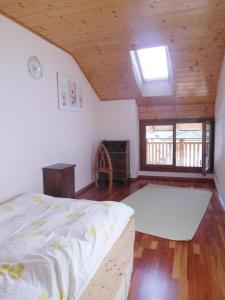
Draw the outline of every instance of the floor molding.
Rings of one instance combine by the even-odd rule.
[[[129,181],[133,183],[138,181],[139,179],[150,180],[173,181],[185,181],[203,183],[213,183],[216,189],[216,184],[213,178],[199,178],[181,177],[174,177],[158,176],[144,175],[140,175],[135,178],[129,178]],[[90,189],[96,185],[94,184],[96,183],[92,182],[75,193],[75,198],[79,196]],[[218,193],[218,197],[224,206],[223,208],[225,211],[225,205],[221,199],[222,199],[220,195],[219,197],[219,193]],[[216,190],[218,191],[218,189]]]
[[[219,201],[220,205],[224,212],[225,212],[225,204],[219,191],[218,192],[218,188],[216,194]]]
[[[224,212],[225,212],[225,202],[223,200],[221,193],[219,191],[217,180],[215,176],[214,177],[214,182],[216,190],[217,197],[219,201],[220,205]]]
[[[153,180],[170,181],[187,181],[191,182],[206,183],[213,183],[215,187],[214,179],[212,178],[199,178],[181,177],[177,177],[159,176],[143,175],[139,175],[138,178],[139,179]]]
[[[138,176],[134,178],[131,178],[130,176],[129,181],[132,182],[136,182],[138,180]]]
[[[79,190],[80,191],[75,192],[75,198],[79,196],[81,196],[79,195],[87,191],[93,187],[94,187],[95,183],[93,182],[91,183]]]

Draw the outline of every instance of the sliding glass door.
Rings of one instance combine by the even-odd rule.
[[[153,121],[147,120],[149,121],[140,121],[140,160],[141,170],[172,171],[195,172],[202,172],[203,174],[212,171],[213,163],[213,120],[173,120]]]
[[[151,126],[146,126],[146,163],[151,165],[172,165],[173,163],[173,125],[153,125]]]
[[[213,168],[213,158],[214,146],[213,142],[214,138],[214,124],[211,122],[207,121],[203,124],[204,126],[204,134],[203,143],[204,141],[203,148],[203,158],[202,171],[203,175],[205,175],[210,172]]]
[[[202,167],[202,144],[203,128],[203,124],[201,123],[177,123],[176,126],[176,166],[189,167]]]

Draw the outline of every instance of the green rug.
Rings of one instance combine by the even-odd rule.
[[[182,188],[157,185],[148,185],[122,201],[124,203],[132,207],[135,211],[136,232],[137,231],[172,240],[183,241],[191,240],[193,237],[205,213],[211,197],[212,193],[208,191],[191,188]]]

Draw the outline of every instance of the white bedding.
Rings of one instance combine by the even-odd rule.
[[[104,257],[122,232],[134,212],[131,208],[121,203],[108,201],[102,202],[56,198],[40,194],[27,194],[10,201],[0,204],[0,300],[74,300],[79,298]]]

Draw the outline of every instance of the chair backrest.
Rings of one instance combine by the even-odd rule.
[[[105,170],[112,171],[112,164],[110,156],[108,151],[104,144],[100,144],[96,153],[94,164],[94,169],[101,169]]]

